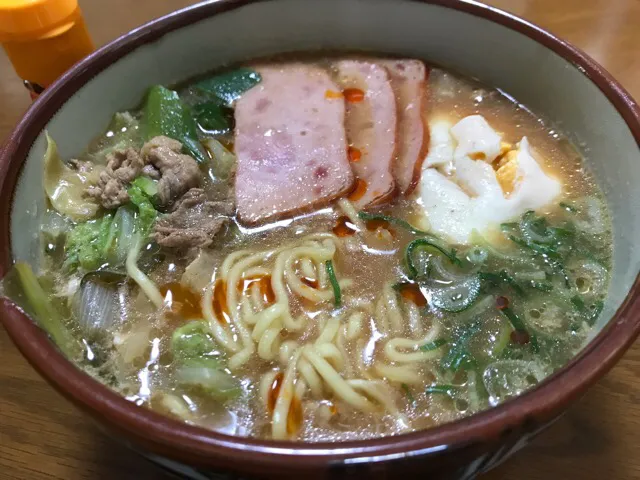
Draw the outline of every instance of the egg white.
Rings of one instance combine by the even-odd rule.
[[[491,234],[502,223],[516,219],[529,210],[537,210],[554,201],[562,193],[562,185],[559,180],[545,173],[533,156],[527,138],[523,137],[519,143],[516,153],[512,158],[516,172],[512,192],[504,193],[491,162],[501,153],[501,136],[478,114],[463,119],[455,125],[442,119],[435,120],[430,124],[431,136],[431,149],[424,163],[420,187],[418,195],[432,231],[454,243],[468,244],[474,229],[483,235]]]

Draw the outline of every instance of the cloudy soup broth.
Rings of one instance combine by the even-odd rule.
[[[416,59],[339,55],[256,61],[209,74],[179,87],[151,86],[139,109],[116,113],[106,131],[76,158],[59,158],[54,139],[49,137],[43,175],[49,208],[42,220],[42,262],[35,267],[19,263],[3,283],[4,294],[16,299],[47,330],[60,349],[81,368],[135,404],[194,425],[234,435],[309,442],[365,439],[426,429],[491,408],[533,387],[567,362],[583,345],[601,312],[609,281],[612,236],[606,204],[580,153],[560,131],[504,93]]]

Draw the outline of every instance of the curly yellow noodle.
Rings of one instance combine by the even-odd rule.
[[[346,328],[345,336],[347,340],[353,340],[361,334],[362,330],[362,324],[364,317],[364,313],[356,311],[349,318]]]
[[[323,343],[321,344],[316,344],[315,347],[317,353],[323,358],[330,363],[335,370],[339,372],[343,370],[346,362],[345,359],[336,345],[332,343]]]
[[[323,398],[323,390],[322,379],[317,373],[313,366],[304,358],[300,358],[298,365],[298,369],[302,378],[304,378],[310,389],[312,397],[317,398]]]
[[[315,342],[317,344],[327,343],[333,341],[340,327],[341,321],[342,316],[337,316],[335,317],[330,317],[326,320],[322,329]]]
[[[357,227],[360,232],[366,231],[364,223],[359,217],[357,212],[355,208],[351,202],[345,198],[341,198],[338,202],[340,208],[349,219],[351,223]]]
[[[202,309],[205,319],[208,323],[211,331],[216,340],[228,351],[235,353],[240,352],[241,347],[224,328],[216,317],[213,311],[213,284],[210,284],[205,290],[201,304]]]
[[[419,307],[415,303],[411,302],[405,302],[405,309],[407,313],[407,323],[412,334],[418,337],[422,337],[424,334],[424,329],[422,316]]]
[[[304,356],[313,366],[324,381],[339,398],[356,408],[362,411],[369,412],[374,412],[377,410],[375,405],[362,395],[357,393],[336,371],[330,363],[325,359],[321,355],[314,346],[306,345],[302,350]]]
[[[294,384],[297,368],[297,363],[302,351],[298,350],[293,356],[286,369],[272,417],[272,437],[277,440],[283,440],[288,438],[287,425],[287,420],[294,393]]]
[[[419,371],[415,363],[410,363],[402,365],[391,365],[378,363],[374,366],[374,370],[378,376],[393,382],[412,384],[420,384],[424,383],[424,378]]]
[[[434,322],[432,327],[422,339],[418,340],[397,337],[387,341],[384,347],[384,352],[387,358],[393,362],[421,362],[438,357],[442,355],[442,347],[426,351],[420,350],[420,347],[435,340],[439,334],[440,328],[438,323]]]
[[[294,340],[287,340],[282,342],[280,346],[278,359],[280,363],[285,366],[289,364],[294,354],[300,346],[298,342]]]

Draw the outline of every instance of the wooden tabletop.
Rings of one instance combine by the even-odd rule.
[[[169,478],[144,459],[106,437],[89,421],[51,389],[30,367],[0,328],[0,479],[93,479],[137,479],[141,480]],[[619,364],[561,419],[530,446],[493,472],[486,475],[483,480],[565,480],[640,479],[640,343],[636,343]],[[507,10],[538,24],[581,48],[602,64],[627,88],[636,99],[640,99],[640,0],[492,0],[487,3]],[[80,0],[88,26],[98,46],[153,18],[192,3],[186,0]],[[6,56],[0,52],[0,144],[30,103],[27,93],[11,68]]]

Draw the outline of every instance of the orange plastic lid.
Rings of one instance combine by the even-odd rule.
[[[15,35],[20,36],[32,33],[41,32],[51,28],[57,27],[73,14],[78,7],[78,0],[0,0],[0,35],[5,36],[11,36]]]

